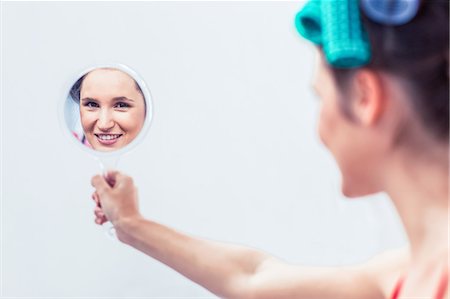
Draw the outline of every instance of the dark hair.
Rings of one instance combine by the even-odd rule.
[[[89,72],[85,74],[76,81],[70,90],[69,94],[74,101],[78,103],[80,102],[80,95],[82,84],[85,78],[90,72]],[[144,100],[144,104],[145,102],[145,97],[141,88],[134,78],[133,78],[130,76],[133,80],[135,84],[135,86],[139,93],[143,96]],[[100,68],[103,69],[117,70],[119,69],[111,68]]]
[[[70,90],[69,94],[73,100],[77,103],[81,102],[80,101],[80,96],[81,86],[84,79],[88,73],[78,79],[74,84]]]
[[[409,92],[412,105],[423,125],[440,141],[449,141],[449,0],[423,0],[418,13],[412,21],[404,25],[398,26],[389,26],[376,23],[367,18],[361,9],[362,22],[370,40],[372,56],[370,63],[365,68],[377,71],[383,71],[397,76],[405,80],[410,88]],[[351,78],[357,69],[342,69],[331,67],[332,74],[339,88],[345,91]],[[340,107],[345,115],[351,118],[348,102],[341,100]]]

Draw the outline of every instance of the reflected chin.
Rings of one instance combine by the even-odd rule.
[[[107,147],[99,146],[101,147],[93,148],[96,150],[102,152],[110,152],[120,149],[120,147],[116,148],[117,147]]]

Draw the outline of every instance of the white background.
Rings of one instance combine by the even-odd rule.
[[[139,296],[152,298],[213,296],[206,291],[160,263],[125,245],[109,240],[94,222],[90,178],[101,171],[96,160],[69,141],[60,126],[57,106],[66,97],[68,81],[85,68],[99,63],[120,62],[132,68],[146,81],[154,98],[154,122],[143,142],[120,160],[119,169],[133,176],[139,189],[142,211],[147,217],[193,235],[223,241],[243,244],[266,251],[290,262],[308,265],[346,265],[364,261],[381,250],[405,245],[405,238],[396,214],[384,194],[350,201],[340,194],[340,173],[332,157],[320,142],[316,130],[319,103],[311,93],[310,87],[315,61],[313,47],[299,37],[294,28],[294,17],[302,2],[201,2],[69,3],[47,2],[19,3],[5,2],[1,16],[2,54],[1,122],[2,126],[2,245],[2,297],[126,297]]]

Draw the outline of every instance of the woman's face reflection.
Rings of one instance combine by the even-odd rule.
[[[80,94],[80,111],[81,123],[87,140],[93,149],[101,151],[110,151],[122,148],[136,138],[143,126],[145,118],[145,100],[142,93],[133,78],[127,74],[117,69],[96,69],[86,75],[81,85]]]

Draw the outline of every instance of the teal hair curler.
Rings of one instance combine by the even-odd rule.
[[[322,30],[321,17],[320,0],[309,0],[303,8],[297,15],[295,19],[295,24],[298,32],[305,38],[317,45],[322,45]]]
[[[296,16],[295,23],[297,30],[302,36],[315,44],[323,47],[323,50],[328,63],[337,68],[354,68],[364,66],[369,62],[371,57],[370,46],[366,33],[362,25],[359,11],[358,0],[310,0]]]

